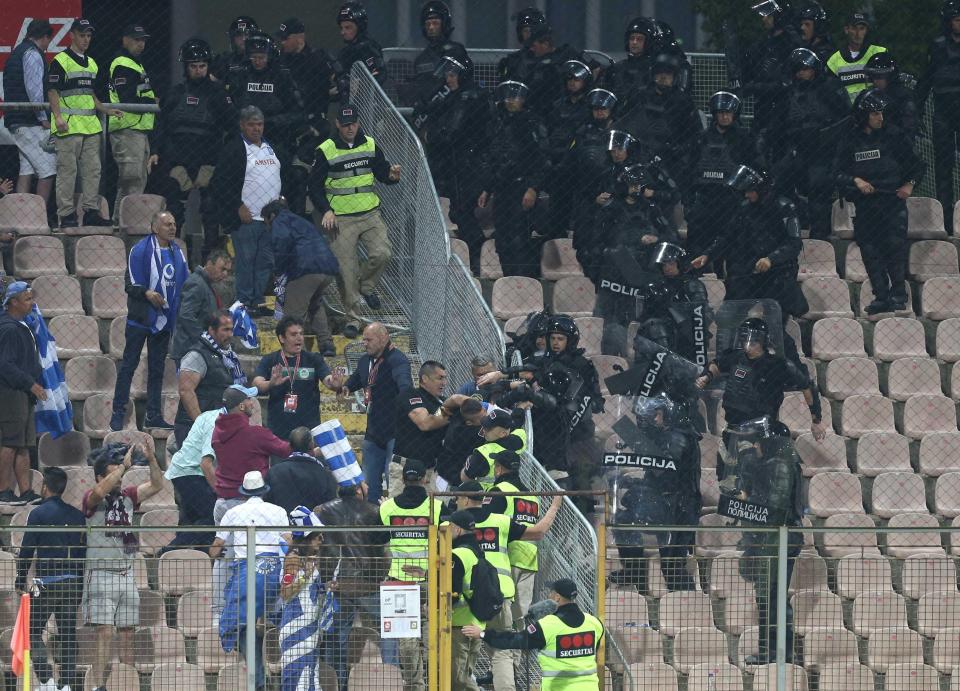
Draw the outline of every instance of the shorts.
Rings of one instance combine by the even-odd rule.
[[[30,401],[30,397],[26,392],[4,388],[0,388],[0,431],[0,446],[7,448],[21,449],[36,446],[36,435],[33,408]]]
[[[114,626],[120,628],[136,627],[139,623],[140,596],[137,590],[132,566],[126,573],[98,570],[87,571],[84,604],[85,620],[87,624]]]
[[[19,176],[36,175],[41,179],[56,175],[56,154],[47,152],[42,149],[42,145],[46,142],[50,134],[49,130],[38,125],[18,127],[13,132],[13,137],[19,152],[20,165]]]

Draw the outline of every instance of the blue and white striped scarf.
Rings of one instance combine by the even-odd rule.
[[[363,480],[363,473],[357,461],[356,456],[346,437],[345,431],[338,419],[333,419],[314,427],[311,431],[313,438],[320,449],[330,469],[338,483],[342,487],[349,487],[361,484]]]
[[[143,324],[127,319],[135,324],[150,329],[152,333],[158,333],[168,328],[172,331],[179,306],[181,289],[190,272],[181,248],[173,241],[169,246],[171,260],[170,275],[164,275],[165,268],[162,251],[153,233],[136,244],[131,250],[128,261],[128,274],[131,283],[162,294],[167,306],[159,310],[148,303],[146,323]],[[168,281],[172,285],[169,291],[167,286]]]
[[[38,436],[49,431],[54,439],[73,430],[73,412],[62,367],[59,362],[54,338],[48,329],[38,306],[35,304],[31,313],[27,315],[24,321],[30,327],[35,339],[42,369],[40,382],[48,395],[45,401],[37,401],[35,407],[35,427]]]
[[[231,305],[230,310],[234,323],[234,335],[239,338],[245,347],[249,349],[254,349],[258,347],[258,334],[256,324],[250,316],[245,306],[237,300]]]

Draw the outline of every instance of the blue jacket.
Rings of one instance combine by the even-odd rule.
[[[66,577],[81,578],[84,571],[85,543],[84,529],[86,522],[83,513],[74,507],[65,503],[59,495],[44,500],[28,515],[27,526],[75,526],[79,530],[52,532],[25,532],[17,563],[16,589],[25,590],[28,571],[33,557],[37,558],[35,574],[37,578],[53,581]]]
[[[278,271],[287,272],[289,282],[309,274],[339,275],[340,271],[337,259],[333,253],[324,234],[311,222],[288,210],[282,210],[273,220],[271,225],[272,245],[274,256],[274,263]]]

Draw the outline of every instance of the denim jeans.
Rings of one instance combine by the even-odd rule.
[[[261,303],[274,266],[274,262],[270,232],[265,223],[261,221],[254,221],[248,224],[241,224],[231,235],[235,255],[235,277],[236,299],[251,309]]]
[[[385,447],[381,447],[371,440],[365,438],[362,443],[362,461],[365,480],[368,486],[368,501],[378,504],[383,492],[383,480],[386,475],[389,483],[389,475],[385,472],[388,464],[393,457],[394,439],[389,440]]]
[[[123,412],[129,400],[130,389],[135,371],[141,359],[144,343],[148,348],[147,368],[148,366],[147,404],[146,413],[147,419],[155,419],[161,416],[161,397],[165,362],[170,340],[170,330],[165,330],[154,334],[148,329],[132,325],[128,323],[125,328],[125,345],[121,363],[118,370],[114,394],[113,412]]]
[[[191,525],[208,526],[213,524],[214,505],[217,499],[216,495],[203,475],[192,475],[174,478],[172,482],[175,493],[175,498],[179,511],[179,525],[193,526]],[[215,534],[211,532],[178,532],[174,540],[168,545],[169,549],[184,547],[208,547],[212,542]]]

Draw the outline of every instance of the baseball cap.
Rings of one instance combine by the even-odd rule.
[[[477,480],[468,480],[456,487],[456,492],[467,492],[480,494],[484,492],[483,486]]]
[[[235,384],[227,388],[224,392],[222,401],[226,409],[230,410],[250,398],[255,398],[259,393],[257,388],[253,387],[245,387],[241,385]]]
[[[279,29],[275,34],[280,38],[286,38],[294,34],[305,33],[305,26],[302,21],[295,17],[290,18],[286,19],[279,25]]]
[[[869,27],[870,25],[870,21],[866,13],[862,12],[854,12],[849,14],[845,23],[846,26],[854,26],[859,24],[863,24]]]
[[[423,479],[426,475],[427,470],[425,465],[422,461],[415,459],[407,459],[403,468],[403,477],[407,480],[414,480],[414,481]]]
[[[3,296],[3,307],[5,307],[10,299],[16,295],[30,290],[30,286],[24,281],[15,281],[8,286]]]
[[[149,38],[150,34],[144,29],[143,25],[134,23],[126,25],[123,30],[123,37],[140,38]]]
[[[94,32],[95,28],[93,24],[89,19],[83,18],[77,18],[72,22],[70,31],[84,32],[89,31]]]
[[[501,409],[497,409],[490,412],[484,419],[481,425],[483,429],[491,429],[497,427],[503,427],[512,429],[513,425],[513,420],[512,416],[508,411]]]
[[[573,580],[565,578],[557,580],[550,586],[552,590],[564,598],[570,600],[576,599],[578,595],[578,589],[576,584]]]
[[[450,515],[449,522],[457,526],[466,530],[473,530],[475,525],[475,519],[473,514],[465,510],[459,510]]]
[[[351,124],[358,122],[359,117],[358,115],[358,111],[354,105],[350,104],[344,104],[339,110],[337,114],[337,120],[339,123],[344,125]]]
[[[522,460],[518,454],[510,450],[505,450],[491,454],[491,456],[495,462],[510,470],[516,470],[520,468]]]

